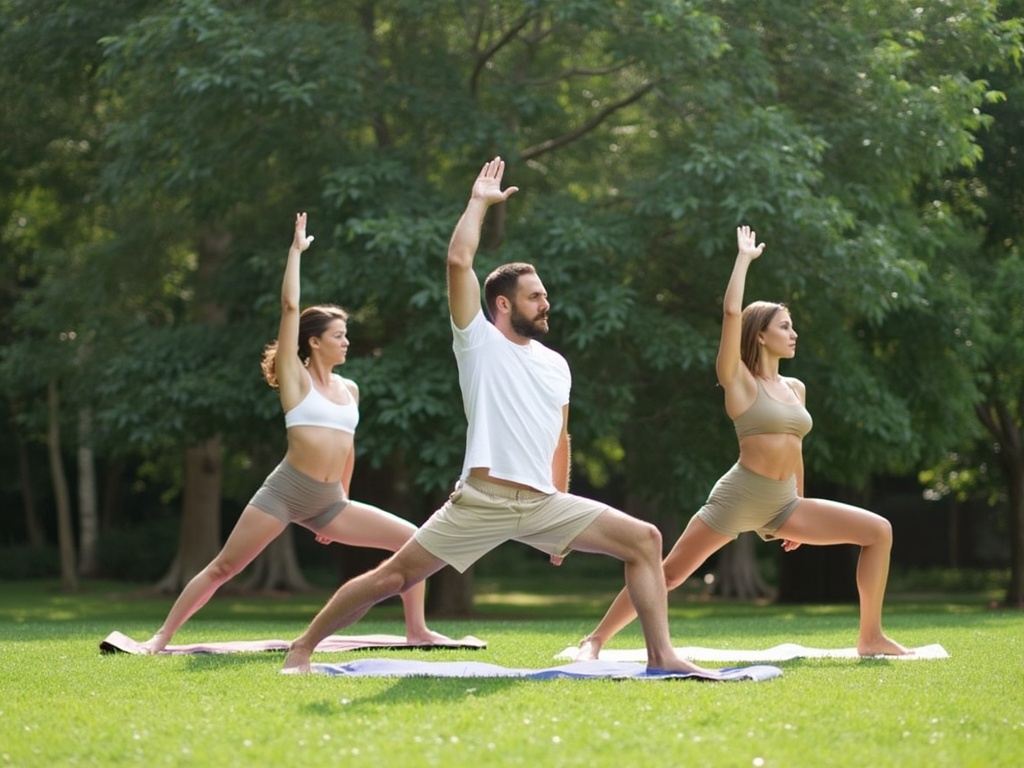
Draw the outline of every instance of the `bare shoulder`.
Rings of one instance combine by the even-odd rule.
[[[783,377],[785,382],[794,390],[799,397],[801,401],[806,401],[806,387],[802,381],[794,377]]]
[[[338,377],[355,400],[358,401],[359,397],[359,388],[357,384],[354,380],[337,375]]]

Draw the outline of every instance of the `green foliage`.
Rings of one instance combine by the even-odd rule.
[[[1023,188],[1009,163],[999,165],[1003,185],[970,183],[1011,141],[1018,76],[994,77],[1021,59],[1021,25],[989,0],[962,0],[916,7],[896,0],[856,4],[773,0],[727,4],[671,0],[333,3],[182,0],[171,3],[59,3],[47,14],[31,4],[6,0],[0,47],[8,78],[0,191],[5,307],[0,382],[25,401],[25,428],[42,425],[39,394],[50,376],[60,380],[69,413],[87,404],[95,413],[100,450],[173,455],[190,442],[221,432],[234,456],[281,430],[278,402],[258,377],[259,350],[276,334],[280,279],[294,210],[307,210],[316,242],[303,261],[302,300],[339,302],[351,311],[352,354],[345,370],[362,392],[361,460],[410,476],[419,493],[446,488],[460,465],[464,427],[445,304],[445,247],[481,162],[499,152],[510,162],[505,179],[522,190],[488,218],[478,271],[519,258],[536,263],[554,305],[551,345],[568,355],[575,376],[571,432],[586,477],[687,516],[737,450],[713,375],[723,291],[732,265],[735,226],[749,222],[769,246],[751,274],[747,297],[786,300],[801,334],[800,356],[785,371],[805,380],[816,427],[806,444],[809,476],[864,486],[876,472],[912,472],[975,438],[973,406],[990,382],[1011,391],[1017,369],[985,364],[1021,354],[1014,318],[1001,316],[1020,294],[1015,262],[970,276],[979,239],[995,249],[1020,219],[1010,190]],[[976,230],[986,214],[992,238]]]
[[[1024,173],[1017,158],[1022,150],[1019,126],[1024,115],[1020,105],[1024,92],[1020,72],[1020,47],[1014,57],[983,70],[999,99],[990,99],[983,111],[991,126],[978,137],[984,159],[971,169],[930,187],[924,192],[932,210],[933,227],[947,226],[950,218],[963,223],[969,233],[962,247],[949,251],[937,277],[949,299],[949,315],[963,348],[956,370],[970,377],[978,393],[971,411],[979,417],[974,440],[960,444],[924,472],[924,478],[938,493],[984,496],[992,503],[1011,497],[1011,530],[1021,530],[1024,499],[1014,499],[1012,491],[1024,473],[1018,448],[1024,429],[1024,398],[1020,384],[1024,374],[1024,315],[1020,300],[1024,286],[1024,257],[1022,253],[1024,202]],[[1003,44],[1020,39],[1022,6],[1018,1],[1001,7]],[[1019,546],[1014,568],[1017,596],[1024,587],[1024,555]]]

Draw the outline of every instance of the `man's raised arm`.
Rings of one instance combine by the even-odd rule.
[[[517,186],[501,191],[501,181],[506,163],[497,156],[485,164],[474,183],[470,199],[451,237],[447,259],[447,272],[449,307],[454,324],[460,329],[468,326],[480,309],[481,301],[479,281],[473,269],[473,260],[478,248],[483,221],[488,208],[495,203],[503,202],[517,191]]]

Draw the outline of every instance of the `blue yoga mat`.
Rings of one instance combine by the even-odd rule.
[[[310,666],[313,673],[343,677],[433,677],[456,678],[516,678],[538,680],[565,679],[616,679],[659,680],[688,679],[706,681],[762,681],[782,676],[782,669],[768,665],[756,665],[715,670],[710,677],[693,673],[648,671],[644,663],[604,661],[574,662],[554,667],[537,669],[505,667],[484,662],[460,661],[441,662],[370,658],[341,663],[315,663]]]

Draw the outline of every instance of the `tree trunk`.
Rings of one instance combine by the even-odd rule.
[[[976,415],[999,444],[999,457],[1007,484],[1008,505],[1009,509],[1008,530],[1010,550],[1011,570],[1004,600],[1007,606],[1024,607],[1024,438],[1017,426],[1017,422],[1006,402],[1002,400],[995,400],[976,406]]]
[[[154,587],[159,592],[178,593],[184,585],[213,559],[220,549],[220,509],[222,478],[222,454],[221,437],[217,435],[205,441],[189,447],[185,451],[185,471],[181,526],[177,552],[167,572]]]
[[[155,586],[158,591],[176,593],[197,573],[213,559],[220,549],[220,512],[223,477],[223,453],[220,435],[215,435],[186,449],[183,507],[178,549],[170,568]],[[196,281],[197,295],[194,313],[196,321],[211,326],[223,325],[226,320],[226,310],[215,301],[204,294],[205,286],[212,284],[231,242],[231,234],[221,227],[211,227],[200,234],[197,244],[198,257]]]
[[[79,542],[79,574],[84,577],[96,576],[98,568],[98,537],[99,519],[94,452],[92,442],[92,409],[84,408],[79,411],[78,429],[79,435],[77,456],[78,462]]]
[[[101,532],[108,532],[116,527],[118,520],[118,514],[121,504],[121,493],[122,481],[125,470],[125,460],[116,458],[106,469],[104,483],[104,488],[102,496],[101,527]]]
[[[1018,463],[1015,469],[1015,475],[1010,482],[1011,488],[1009,502],[1009,526],[1011,565],[1010,578],[1005,597],[1005,603],[1009,606],[1020,608],[1024,608],[1024,466]]]
[[[10,416],[9,423],[15,442],[18,459],[18,474],[27,536],[29,545],[34,549],[42,549],[46,544],[46,538],[39,519],[31,473],[28,447],[19,429],[15,418],[18,412],[17,404],[13,400],[9,400]]]
[[[474,590],[473,567],[461,574],[450,566],[445,566],[431,578],[427,593],[426,604],[427,614],[432,617],[463,617],[473,614]]]
[[[294,543],[293,526],[287,526],[283,532],[259,555],[247,569],[246,578],[240,583],[239,588],[246,591],[271,591],[304,592],[312,591],[312,587],[302,573],[295,550]]]
[[[724,548],[720,552],[711,593],[721,597],[731,597],[752,600],[771,596],[772,590],[762,578],[757,564],[755,545],[758,540],[755,534],[748,532],[741,534],[733,544]]]
[[[78,587],[72,525],[72,515],[69,490],[61,456],[59,394],[56,380],[50,379],[47,389],[48,438],[48,455],[57,513],[61,582],[63,589],[74,592]]]

